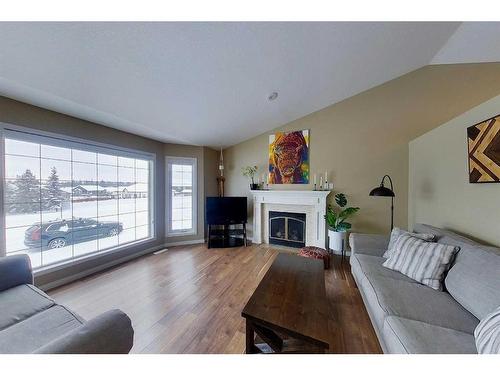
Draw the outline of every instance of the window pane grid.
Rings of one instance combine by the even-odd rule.
[[[41,143],[27,142],[6,136],[5,142],[5,154],[6,176],[4,183],[5,232],[7,255],[24,252],[30,255],[34,268],[47,265],[112,248],[124,244],[132,243],[138,239],[146,239],[152,235],[152,219],[150,209],[151,189],[149,177],[152,164],[150,160],[125,157],[73,148],[68,140],[68,147],[51,146]],[[141,169],[139,184],[137,169]],[[136,203],[141,198],[141,207]]]
[[[195,162],[193,159],[182,161],[178,161],[173,158],[169,162],[169,200],[170,204],[169,211],[169,231],[172,233],[190,233],[194,230],[193,199],[194,177],[194,170]]]

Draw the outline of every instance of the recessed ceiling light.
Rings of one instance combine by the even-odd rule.
[[[268,96],[268,100],[270,101],[274,101],[276,98],[277,100],[278,94],[277,92],[273,92]]]

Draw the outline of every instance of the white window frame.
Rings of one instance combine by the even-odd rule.
[[[197,158],[189,157],[166,156],[166,211],[166,236],[169,237],[195,235],[197,234],[197,209],[198,198],[197,190],[198,192],[197,181],[198,181],[197,174]],[[171,210],[172,206],[172,180],[171,176],[172,172],[171,164],[191,165],[193,169],[192,176],[192,229],[186,230],[184,229],[172,230],[172,224]]]
[[[6,133],[13,132],[25,133],[27,139],[31,134],[34,138],[41,137],[52,138],[50,144],[68,147],[67,142],[79,143],[79,149],[86,151],[97,152],[100,150],[104,152],[108,151],[120,156],[139,157],[147,158],[151,164],[151,172],[149,178],[149,183],[152,190],[149,203],[150,219],[151,228],[149,237],[120,245],[78,257],[72,258],[44,266],[39,267],[33,270],[34,275],[41,275],[77,264],[81,263],[89,259],[99,258],[108,254],[127,250],[144,244],[153,243],[157,240],[157,229],[155,211],[154,209],[157,201],[155,181],[156,167],[156,154],[108,144],[93,141],[81,138],[63,135],[56,133],[38,130],[22,126],[0,122],[0,185],[3,191],[5,176],[5,152],[4,148]],[[0,220],[0,257],[7,255],[5,228],[4,194],[0,192],[0,205],[1,209]]]

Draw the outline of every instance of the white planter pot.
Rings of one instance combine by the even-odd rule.
[[[346,232],[339,232],[333,231],[329,229],[328,231],[329,243],[329,249],[330,249],[335,252],[341,253],[343,252],[345,248],[346,236]]]

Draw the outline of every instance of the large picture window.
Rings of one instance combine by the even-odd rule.
[[[167,157],[167,219],[167,235],[189,235],[196,234],[196,198],[196,162],[196,158]]]
[[[3,171],[4,239],[6,255],[25,253],[29,255],[34,269],[113,249],[154,237],[152,202],[153,193],[152,186],[153,155],[109,147],[83,143],[12,130],[3,130],[4,167]]]

